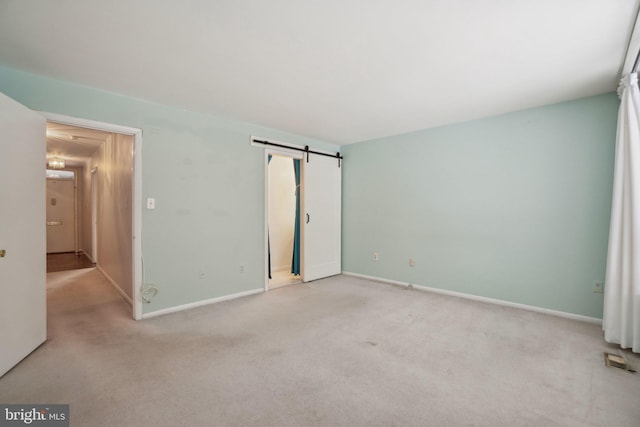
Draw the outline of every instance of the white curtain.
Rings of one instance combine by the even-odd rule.
[[[603,329],[606,342],[618,344],[623,348],[630,348],[635,352],[640,352],[640,96],[637,73],[632,73],[622,79],[619,91],[621,102],[619,111],[615,154],[614,179],[604,301]]]

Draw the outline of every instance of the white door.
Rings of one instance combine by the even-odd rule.
[[[0,93],[0,250],[6,251],[0,262],[0,377],[46,340],[46,308],[45,205],[45,181],[44,177],[46,157],[45,132],[45,118]]]
[[[303,212],[302,223],[303,233],[302,274],[304,283],[310,281],[334,275],[341,274],[341,170],[338,159],[319,155],[309,154],[309,163],[306,158],[301,160],[303,173]]]
[[[47,241],[46,245],[47,249],[47,253],[52,253],[75,252],[75,183],[73,179],[46,179],[46,205]]]

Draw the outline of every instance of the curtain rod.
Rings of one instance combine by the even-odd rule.
[[[340,151],[335,154],[329,154],[310,150],[308,144],[304,148],[295,147],[282,144],[275,143],[263,140],[253,139],[253,142],[265,145],[274,146],[282,148],[294,150],[304,152],[308,155],[306,160],[308,164],[309,160],[309,153],[330,157],[337,158],[338,160],[338,166],[340,167],[342,157]]]

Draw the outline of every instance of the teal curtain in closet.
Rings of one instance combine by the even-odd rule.
[[[270,234],[268,229],[268,278],[271,279],[272,279],[271,265],[270,248]],[[272,155],[268,155],[268,165],[272,159]],[[267,222],[267,228],[268,226],[268,220]]]
[[[296,197],[296,205],[295,216],[293,253],[292,262],[291,273],[295,275],[300,275],[300,159],[293,159],[293,163],[296,187],[295,193]]]

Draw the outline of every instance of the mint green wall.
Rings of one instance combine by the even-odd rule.
[[[590,98],[346,146],[342,150],[345,157],[343,176],[343,270],[362,274],[595,317],[602,317],[602,294],[593,293],[593,282],[604,280],[610,208],[618,99],[613,93]],[[410,256],[416,259],[413,269],[407,264]],[[380,261],[372,261],[374,251],[379,252]]]
[[[343,270],[601,318],[603,296],[592,292],[593,282],[604,278],[612,179],[615,130],[618,101],[614,93],[576,101],[342,147],[346,159],[343,168]],[[144,305],[145,312],[262,287],[263,283],[264,169],[262,150],[248,145],[251,134],[336,152],[337,146],[257,126],[178,109],[0,67],[0,91],[33,109],[96,120],[143,129],[143,197],[156,197],[157,210],[143,210],[143,252],[146,280],[161,289],[152,304]],[[380,252],[380,261],[373,263],[372,252]],[[408,267],[409,256],[416,259],[416,267]],[[206,279],[199,280],[199,270],[205,271]]]
[[[156,210],[142,210],[142,247],[146,282],[156,284],[160,291],[152,303],[142,306],[145,312],[259,288],[264,285],[264,163],[263,149],[250,146],[250,136],[254,135],[336,152],[337,146],[245,123],[237,122],[143,101],[6,68],[0,67],[0,91],[32,109],[143,129],[142,167],[143,197],[156,197]],[[205,272],[205,280],[198,279],[200,270]],[[242,264],[245,272],[239,272]]]

